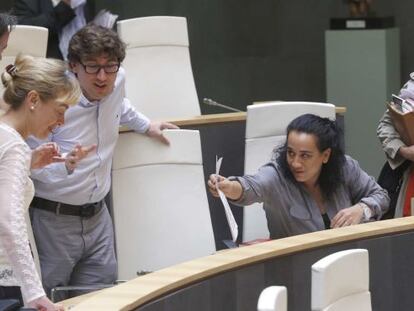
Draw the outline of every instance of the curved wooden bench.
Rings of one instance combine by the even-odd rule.
[[[411,293],[414,283],[414,268],[412,262],[414,255],[414,216],[336,229],[310,233],[220,252],[213,255],[187,262],[152,273],[85,297],[80,297],[64,302],[65,306],[71,306],[71,310],[141,310],[146,311],[167,310],[171,311],[176,310],[254,310],[260,291],[270,285],[286,285],[289,293],[288,303],[289,310],[310,310],[310,266],[319,259],[335,251],[351,248],[365,248],[369,250],[370,260],[370,286],[373,299],[373,310],[409,310],[414,301],[414,297]]]

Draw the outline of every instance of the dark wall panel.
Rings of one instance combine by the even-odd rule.
[[[309,1],[298,0],[286,1],[264,0],[259,1],[247,0],[231,0],[227,1],[217,0],[192,1],[188,0],[169,1],[165,0],[149,1],[122,0],[115,3],[108,0],[100,0],[98,6],[109,8],[119,14],[121,19],[135,17],[155,15],[174,15],[187,17],[188,21],[192,62],[199,98],[209,97],[221,102],[243,109],[255,100],[298,100],[325,101],[324,31],[329,27],[329,17],[340,14],[346,15],[346,7],[342,1],[330,2],[313,0]],[[203,113],[222,112],[219,108],[202,106]]]
[[[97,9],[106,8],[118,14],[121,19],[155,15],[171,15],[187,17],[188,21],[193,69],[200,100],[204,97],[209,97],[221,102],[236,106],[243,109],[254,100],[299,100],[326,101],[325,79],[324,31],[329,28],[329,18],[334,17],[342,17],[348,14],[345,0],[328,1],[312,0],[225,0],[96,0]],[[378,16],[395,15],[397,25],[401,30],[402,81],[407,81],[409,72],[414,71],[414,47],[411,43],[414,35],[414,24],[411,19],[414,8],[414,2],[407,0],[396,1],[376,0],[373,5]],[[10,8],[12,0],[0,0],[0,10],[4,11]],[[202,113],[223,112],[220,108],[202,106]]]

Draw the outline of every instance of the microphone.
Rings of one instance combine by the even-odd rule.
[[[217,102],[213,100],[208,98],[204,98],[203,101],[203,103],[211,106],[215,106],[219,107],[232,111],[238,112],[242,112],[243,111],[238,109],[222,104]]]

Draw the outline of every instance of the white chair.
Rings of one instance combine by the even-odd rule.
[[[10,64],[14,64],[15,58],[19,53],[31,55],[37,57],[45,57],[46,55],[48,38],[48,29],[43,27],[22,25],[16,25],[10,33],[7,48],[3,51],[2,55],[2,59],[0,61],[0,74],[4,71],[6,66]],[[2,83],[0,83],[0,102],[3,102],[2,97],[4,89]]]
[[[369,289],[369,264],[368,251],[364,249],[350,249],[332,254],[323,258],[312,265],[312,284],[311,305],[313,311],[371,311],[371,297]]]
[[[117,254],[120,279],[130,279],[136,276],[137,272],[152,271],[202,256],[210,255],[215,252],[215,244],[208,204],[203,170],[199,132],[194,130],[168,130],[164,132],[171,144],[167,146],[146,136],[133,133],[121,133],[114,155],[112,177],[113,214],[114,218]]]
[[[245,174],[252,174],[256,172],[260,166],[265,164],[270,160],[273,149],[285,141],[286,126],[295,118],[306,113],[310,113],[318,115],[322,117],[327,117],[331,119],[335,119],[335,106],[331,104],[308,102],[269,102],[267,103],[256,104],[247,106],[246,134],[245,151]],[[261,204],[256,203],[244,208],[244,221],[242,238],[244,242],[256,239],[269,238],[269,233],[265,213]]]
[[[195,85],[192,70],[189,51],[189,43],[186,18],[182,17],[162,16],[152,16],[119,21],[117,25],[119,34],[123,41],[127,44],[126,57],[123,64],[126,70],[126,94],[136,108],[150,118],[159,120],[187,118],[197,116],[201,114]]]
[[[13,28],[10,34],[7,47],[2,54],[2,60],[0,60],[0,68],[2,72],[8,64],[13,64],[16,56],[20,53],[24,54],[28,54],[37,57],[45,57],[46,55],[48,36],[48,29],[43,27],[23,25],[18,25]]]
[[[261,293],[258,300],[257,311],[287,311],[287,288],[283,286],[271,286],[264,289]]]
[[[48,29],[44,27],[33,26],[25,25],[16,25],[12,30],[10,34],[7,47],[2,54],[3,58],[2,63],[9,57],[13,58],[20,53],[27,54],[37,57],[45,57],[46,55],[48,36]],[[30,44],[27,43],[30,38]]]

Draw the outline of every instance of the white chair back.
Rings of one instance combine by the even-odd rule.
[[[138,271],[153,271],[188,260],[215,253],[215,244],[208,204],[203,170],[199,132],[192,130],[168,130],[163,132],[172,144],[168,146],[146,136],[133,133],[124,133],[120,135],[114,155],[112,177],[113,214],[114,218],[117,254],[120,279],[130,279],[136,276]]]
[[[312,265],[312,289],[311,300],[312,310],[317,311],[346,311],[350,310],[357,311],[372,311],[371,298],[369,290],[369,264],[368,251],[364,249],[350,249],[332,254],[323,258]]]
[[[331,119],[335,119],[335,106],[331,104],[308,102],[269,102],[259,104],[249,105],[247,108],[246,133],[245,154],[245,174],[252,174],[256,172],[260,166],[268,162],[271,158],[272,152],[275,146],[282,144],[285,140],[286,127],[293,119],[303,114],[310,113],[318,115],[322,117],[327,117]],[[269,233],[264,210],[262,204],[256,203],[244,208],[243,242],[262,238],[269,238]]]
[[[123,64],[126,70],[126,94],[136,108],[150,118],[159,120],[187,118],[197,116],[201,114],[190,60],[189,43],[186,18],[182,17],[162,16],[152,16],[119,21],[117,25],[119,35],[127,45],[126,57]]]
[[[43,27],[23,25],[18,25],[13,28],[10,34],[7,47],[2,54],[2,59],[0,62],[0,68],[2,72],[8,64],[13,64],[16,56],[20,53],[24,54],[28,54],[37,57],[46,57],[48,34],[48,29]]]
[[[48,29],[43,27],[23,25],[16,25],[10,33],[7,48],[3,51],[1,60],[0,61],[0,74],[4,71],[6,66],[14,63],[16,57],[19,53],[28,54],[35,57],[45,57],[46,55],[48,38]],[[2,97],[4,90],[2,83],[0,83],[0,103],[4,103]],[[0,109],[5,107],[0,104]]]
[[[258,300],[257,311],[287,311],[287,288],[283,286],[271,286],[264,289],[261,293]]]

